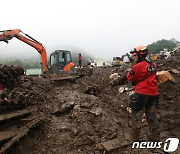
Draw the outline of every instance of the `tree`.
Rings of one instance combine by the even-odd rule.
[[[153,43],[148,45],[147,47],[150,51],[152,53],[158,53],[165,48],[167,48],[169,50],[173,50],[180,42],[176,40],[173,38],[174,39],[166,40],[164,39],[156,41],[157,42],[153,42]]]
[[[20,60],[11,60],[13,61],[9,60],[6,62],[6,64],[11,65],[16,65],[23,66],[23,62]]]

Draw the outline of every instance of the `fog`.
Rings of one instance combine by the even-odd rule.
[[[76,52],[86,53],[95,58],[103,58],[111,61],[113,56],[120,56],[125,53],[130,51],[134,47],[138,45],[147,45],[161,39],[168,39],[175,38],[176,40],[180,40],[180,31],[179,33],[180,22],[179,18],[180,14],[180,0],[98,0],[41,0],[37,1],[37,0],[26,1],[22,0],[18,0],[14,1],[1,1],[0,30],[13,29],[20,29],[34,38],[46,46],[48,55],[55,50],[60,49],[71,50],[69,51]],[[7,44],[0,41],[0,58],[7,58],[22,57],[25,58],[39,58],[37,51],[31,47],[15,38],[14,38]]]

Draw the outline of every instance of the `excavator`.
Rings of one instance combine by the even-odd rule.
[[[23,42],[29,45],[37,50],[41,57],[41,63],[42,75],[52,81],[62,80],[75,79],[83,76],[84,75],[83,73],[79,74],[76,72],[75,67],[75,63],[72,62],[72,59],[71,52],[66,50],[57,50],[51,53],[50,56],[49,62],[48,63],[47,57],[47,53],[45,48],[43,44],[33,38],[29,35],[23,32],[19,29],[13,29],[9,30],[6,30],[0,31],[0,41],[3,41],[7,43],[14,37]]]

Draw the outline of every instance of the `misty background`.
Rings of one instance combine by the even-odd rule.
[[[147,45],[162,39],[173,39],[180,40],[180,34],[179,32],[180,22],[179,18],[180,14],[180,0],[135,0],[64,0],[47,0],[45,1],[41,0],[37,1],[33,0],[29,1],[19,0],[14,1],[1,1],[0,30],[15,29],[20,29],[40,42],[45,45],[48,55],[55,50],[59,49],[66,50],[70,50],[75,58],[79,52],[80,53],[88,55],[93,58],[102,58],[111,61],[114,56],[120,56],[130,51],[134,47],[140,45]],[[34,48],[14,38],[7,44],[0,41],[0,62],[5,61],[10,61],[16,59],[22,59],[26,61],[40,61],[39,53]]]

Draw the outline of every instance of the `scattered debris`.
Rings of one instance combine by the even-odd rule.
[[[132,111],[133,110],[129,107],[127,107],[126,109],[130,114]]]
[[[157,61],[159,57],[159,54],[151,54],[149,58],[153,61]]]
[[[56,109],[56,111],[52,112],[52,114],[57,116],[58,115],[65,114],[66,113],[70,113],[73,109],[75,105],[75,103],[73,102],[66,102],[68,103],[64,103],[60,108],[61,109]]]
[[[4,88],[0,95],[0,117],[1,121],[0,130],[0,153],[5,152],[22,154],[28,151],[31,153],[86,153],[108,153],[112,154],[121,153],[150,153],[148,150],[144,152],[142,148],[137,151],[131,148],[131,125],[129,123],[129,117],[131,110],[128,106],[129,95],[135,91],[126,91],[127,89],[126,85],[130,85],[126,81],[126,68],[129,68],[131,64],[116,68],[112,67],[99,67],[95,68],[92,76],[86,76],[83,78],[79,79],[74,83],[49,83],[46,79],[39,77],[31,77],[24,75],[20,75],[16,81],[19,84],[15,84],[9,88]],[[160,96],[160,101],[157,110],[159,118],[161,131],[161,141],[165,140],[171,136],[180,136],[179,127],[179,110],[180,106],[179,102],[180,98],[179,93],[179,73],[180,69],[179,64],[179,52],[177,52],[172,54],[168,59],[157,59],[157,71],[168,70],[167,72],[171,72],[170,77],[165,73],[163,73],[168,80],[159,76],[163,84],[158,85]],[[143,140],[148,140],[149,134],[148,136],[149,131],[148,127],[142,127],[140,138]],[[115,84],[111,85],[109,77],[112,73],[116,73],[120,76]],[[42,126],[37,129],[32,129],[37,120],[38,121],[42,119],[46,119]],[[146,126],[146,119],[142,117],[142,122],[143,126]],[[26,146],[32,145],[31,148]],[[53,116],[57,114],[61,116]],[[27,138],[23,138],[23,136],[27,136]],[[172,83],[176,81],[176,84]]]
[[[156,73],[158,81],[160,82],[158,83],[163,83],[169,81],[175,82],[175,81],[171,74],[167,71],[161,71]]]
[[[132,90],[132,88],[130,89],[127,85],[124,85],[120,86],[118,91],[121,93],[123,93],[123,92]]]
[[[159,57],[162,59],[167,59],[171,57],[171,53],[172,52],[168,51],[168,49],[164,48],[166,49],[164,49],[161,51],[160,52]]]
[[[84,93],[90,94],[96,96],[100,93],[100,89],[101,89],[99,85],[94,85],[90,86],[92,85],[86,85],[88,84],[82,81],[79,83],[81,83],[80,86],[80,91]]]
[[[12,66],[2,65],[1,63],[0,68],[0,80],[2,83],[4,88],[12,89],[13,88],[19,84],[19,77],[23,75],[24,75],[24,70],[23,68],[19,66],[15,66],[11,65]]]
[[[115,150],[124,148],[132,144],[131,142],[127,143],[126,141],[123,141],[117,138],[114,139],[102,142],[98,144],[97,143],[97,147],[100,149],[104,149],[106,152],[111,152]]]
[[[97,108],[90,110],[89,112],[97,116],[101,114],[102,114],[102,108],[101,107],[97,107]]]
[[[117,73],[114,73],[109,76],[110,84],[114,84],[120,77],[121,76]]]
[[[7,153],[10,149],[11,151],[12,146],[19,142],[21,138],[22,138],[26,135],[27,135],[31,128],[32,128],[38,125],[39,123],[40,125],[41,119],[36,119],[30,122],[19,130],[19,131],[15,136],[11,137],[11,139],[2,146],[0,150],[0,153]]]
[[[176,74],[179,74],[179,70],[178,72],[177,69],[171,69],[170,71]]]

